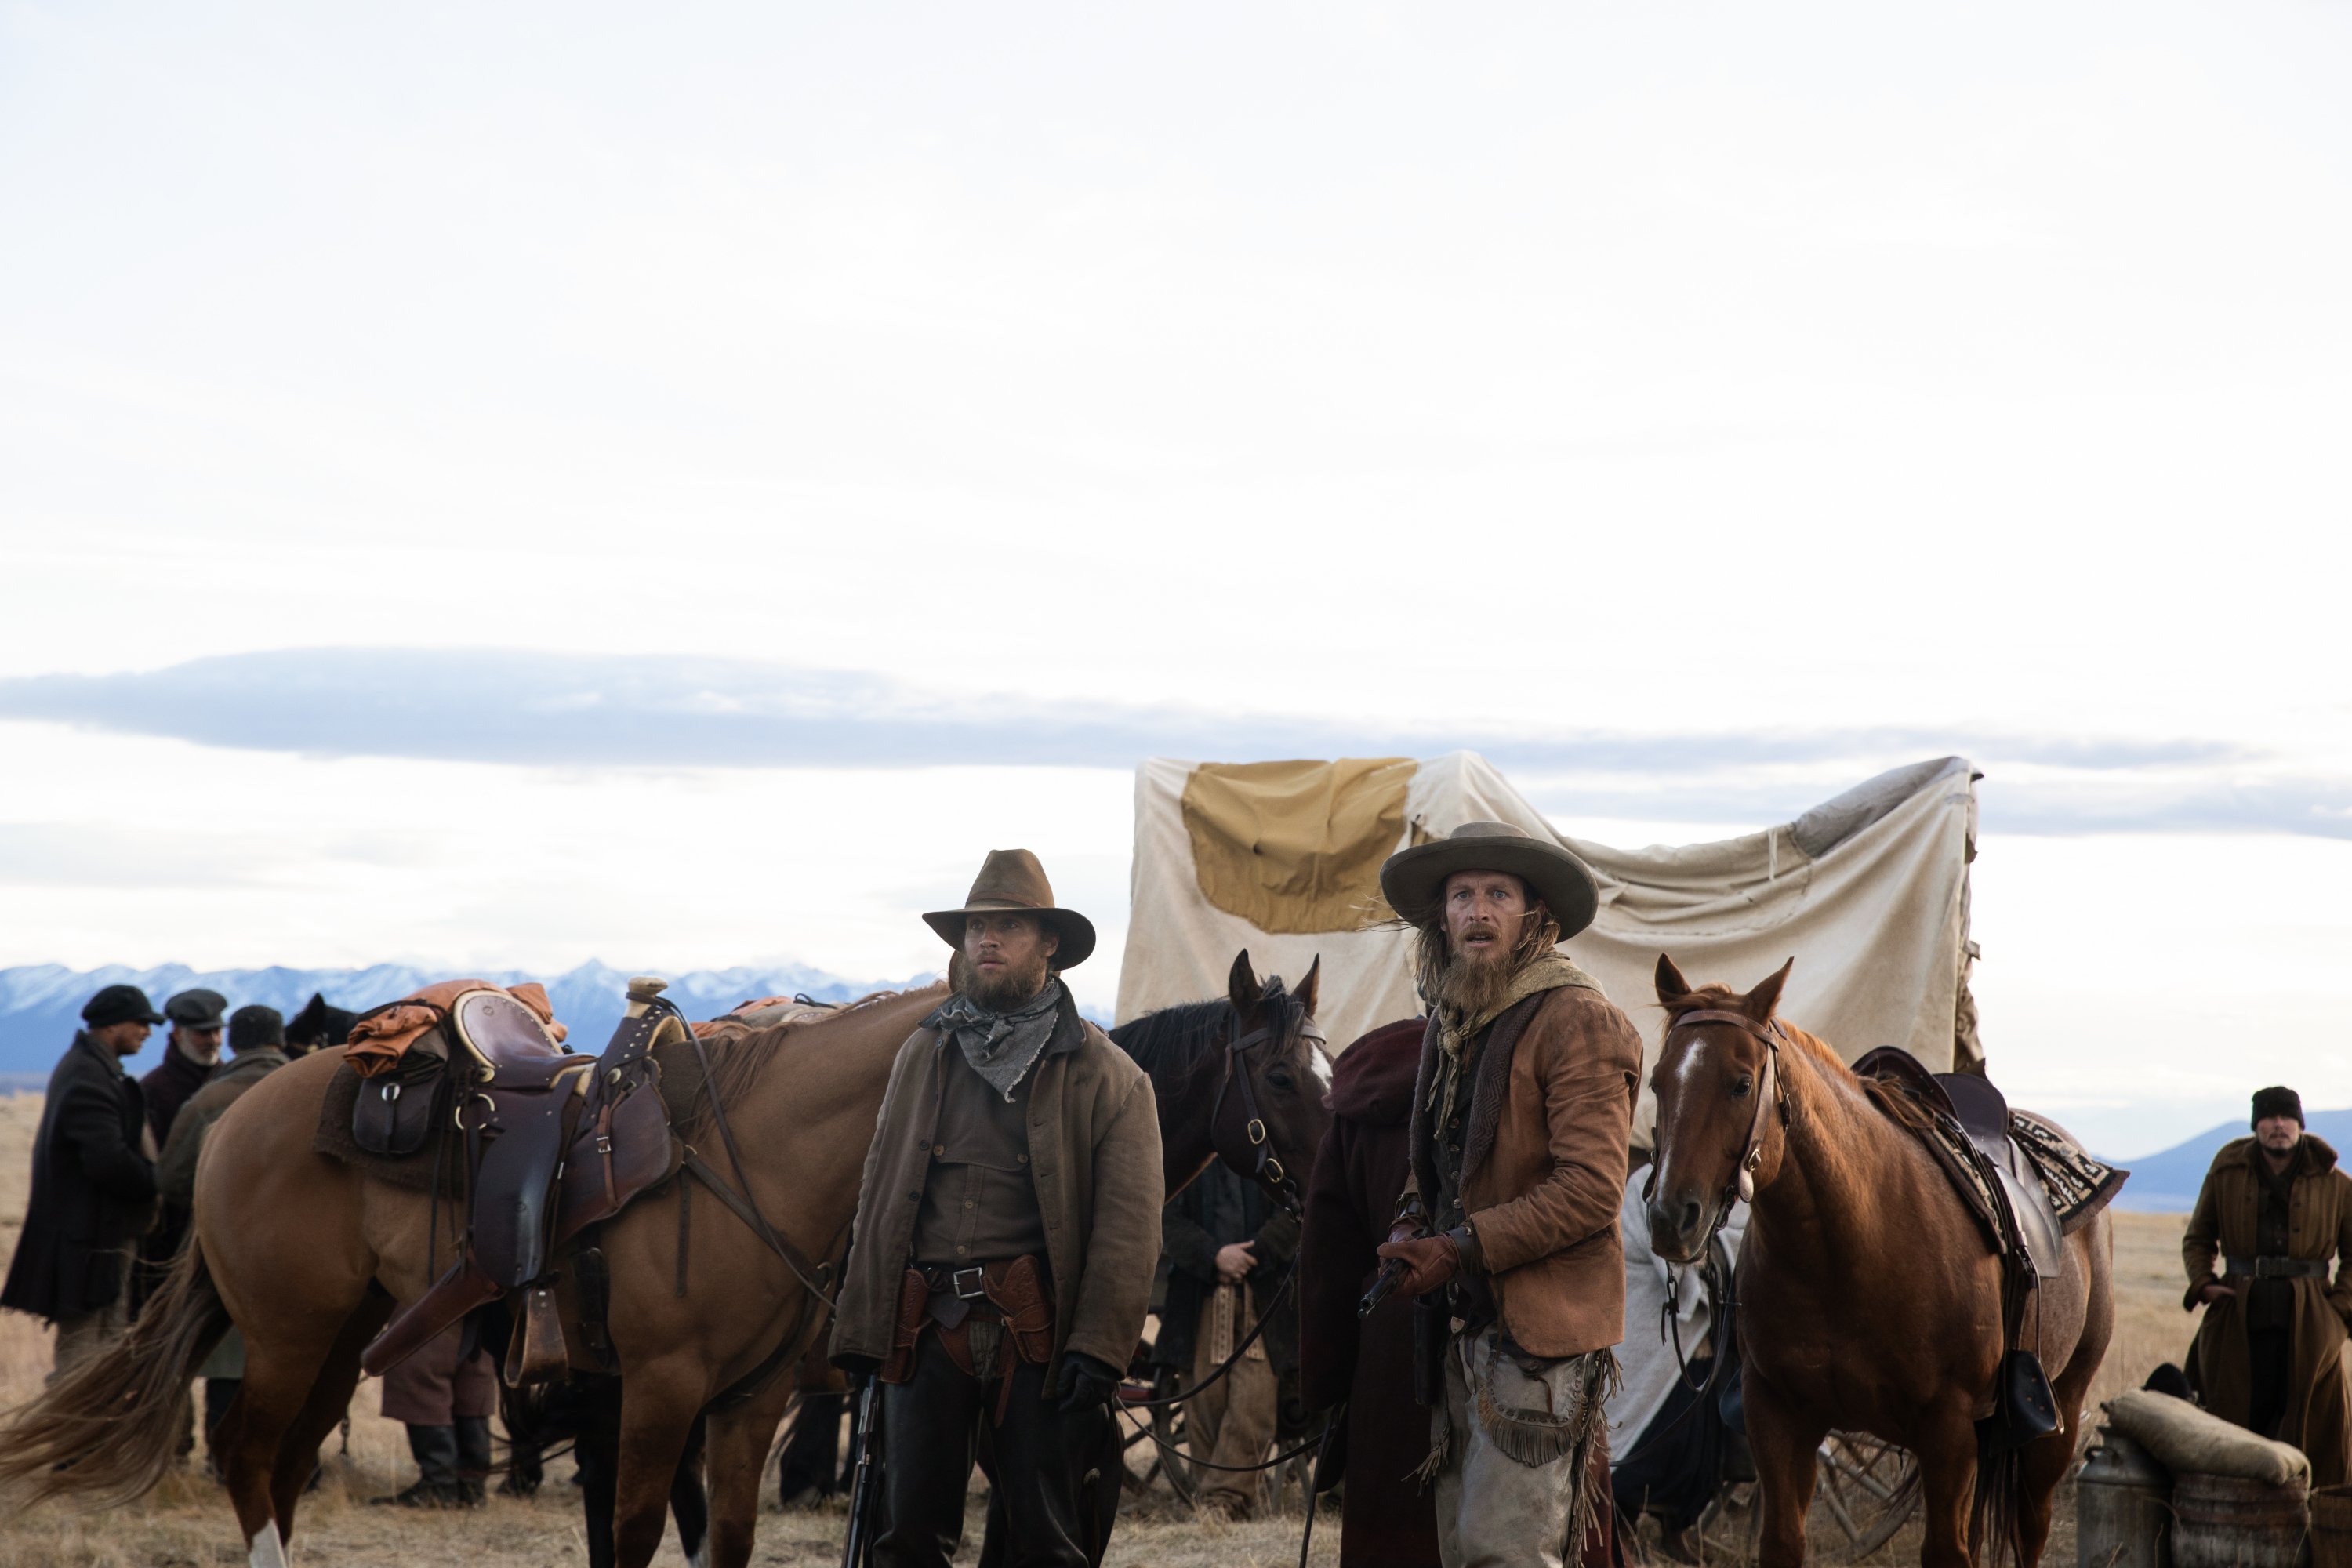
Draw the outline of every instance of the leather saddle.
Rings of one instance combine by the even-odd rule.
[[[628,1009],[602,1058],[569,1052],[522,1004],[499,990],[478,990],[459,994],[441,1019],[439,1053],[410,1049],[419,1064],[365,1089],[353,1106],[353,1137],[363,1147],[419,1120],[414,1106],[427,1104],[443,1137],[455,1140],[466,1163],[466,1234],[459,1258],[432,1288],[394,1318],[362,1353],[362,1369],[380,1376],[476,1307],[514,1289],[528,1289],[504,1369],[510,1385],[561,1375],[568,1361],[548,1272],[555,1249],[584,1227],[616,1214],[632,1197],[668,1178],[679,1162],[651,1051],[685,1032],[675,1008],[656,1002],[666,983],[645,976],[630,983]]]
[[[2000,1089],[1981,1075],[1959,1073],[1935,1074],[1899,1047],[1881,1047],[1867,1053],[1853,1065],[1857,1076],[1894,1081],[1925,1103],[1943,1121],[1941,1143],[1931,1140],[1929,1147],[1992,1236],[1999,1252],[2026,1258],[2038,1279],[2054,1279],[2063,1269],[2062,1226],[2041,1168],[2012,1134],[2012,1113]]]

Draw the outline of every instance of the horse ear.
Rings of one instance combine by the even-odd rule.
[[[1669,956],[1663,951],[1659,956],[1654,976],[1656,993],[1661,1005],[1671,1005],[1674,1002],[1690,994],[1693,989]]]
[[[1782,967],[1756,986],[1744,999],[1744,1009],[1759,1023],[1769,1023],[1773,1016],[1794,962],[1793,956]]]
[[[1319,990],[1319,970],[1320,961],[1318,953],[1310,963],[1310,967],[1294,993],[1302,1004],[1306,1017],[1313,1018],[1316,1015]]]
[[[1255,974],[1246,948],[1237,953],[1229,975],[1229,998],[1237,1015],[1246,1018],[1253,1014],[1263,997],[1264,986]]]

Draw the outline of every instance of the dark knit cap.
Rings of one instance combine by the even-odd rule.
[[[129,984],[114,984],[100,988],[82,1008],[81,1018],[90,1027],[99,1028],[127,1022],[140,1022],[152,1025],[164,1023],[164,1016],[157,1011],[141,987]]]
[[[2255,1125],[2271,1117],[2292,1117],[2299,1125],[2305,1124],[2299,1095],[2294,1089],[2283,1086],[2274,1086],[2256,1091],[2252,1098],[2252,1119]]]
[[[227,1042],[232,1051],[241,1055],[247,1050],[281,1047],[287,1042],[282,1016],[277,1009],[262,1005],[249,1005],[238,1008],[229,1016],[227,1024]]]

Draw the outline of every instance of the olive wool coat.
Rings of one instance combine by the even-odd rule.
[[[1055,1313],[1055,1345],[1042,1391],[1054,1397],[1066,1353],[1082,1353],[1124,1372],[1139,1344],[1160,1252],[1165,1183],[1155,1094],[1143,1070],[1099,1029],[1080,1016],[1066,988],[1056,1027],[1030,1072],[1027,1163],[1045,1225]],[[899,1049],[864,1168],[852,1249],[845,1266],[830,1346],[832,1360],[887,1359],[892,1349],[895,1313],[929,1173],[941,1089],[941,1051],[955,1047],[933,1030],[918,1029]]]
[[[2294,1258],[2338,1261],[2333,1274],[2294,1278],[2294,1341],[2291,1393],[2277,1436],[2305,1450],[2311,1461],[2313,1489],[2352,1480],[2352,1414],[2342,1355],[2352,1303],[2352,1283],[2344,1277],[2343,1263],[2352,1257],[2352,1179],[2339,1167],[2336,1150],[2308,1132],[2303,1136],[2289,1202],[2288,1254]],[[2249,1136],[2226,1144],[2214,1157],[2185,1234],[2182,1254],[2189,1282],[2183,1306],[2195,1310],[2203,1287],[2222,1271],[2222,1258],[2255,1257],[2262,1188],[2253,1163],[2263,1158],[2255,1140]],[[2252,1379],[2244,1312],[2251,1279],[2233,1274],[2223,1280],[2234,1293],[2207,1307],[2189,1356],[2189,1376],[2209,1409],[2242,1426],[2251,1415]]]
[[[119,1058],[80,1031],[53,1072],[34,1146],[30,1194],[26,1219],[0,1304],[52,1320],[75,1317],[110,1306],[125,1289],[132,1246],[152,1221],[156,1189],[152,1165],[142,1150],[145,1107],[139,1085],[121,1071]]]

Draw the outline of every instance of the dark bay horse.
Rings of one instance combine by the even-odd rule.
[[[245,1331],[247,1377],[221,1432],[227,1489],[253,1568],[278,1568],[318,1448],[341,1416],[358,1380],[358,1354],[395,1308],[428,1287],[428,1196],[377,1181],[311,1149],[322,1100],[342,1054],[330,1047],[291,1063],[248,1091],[214,1130],[197,1175],[194,1239],[131,1334],[16,1414],[0,1435],[0,1484],[23,1501],[66,1495],[100,1507],[143,1494],[169,1467],[186,1420],[193,1372],[232,1323]],[[794,1380],[754,1373],[787,1367],[821,1331],[824,1313],[780,1258],[714,1202],[698,1205],[683,1261],[676,1190],[665,1186],[603,1225],[599,1239],[612,1280],[606,1330],[623,1370],[614,1538],[622,1568],[644,1568],[658,1547],[680,1455],[707,1410],[711,1564],[740,1568],[751,1555],[761,1468]],[[900,1045],[947,993],[940,987],[870,999],[829,1016],[709,1041],[714,1083],[744,1151],[751,1197],[774,1228],[816,1258],[839,1258],[888,1073]],[[1311,1070],[1296,1053],[1315,1044],[1296,1026],[1286,1041],[1218,1055],[1249,1084],[1275,1156],[1302,1173],[1321,1130],[1273,1079]],[[1198,1160],[1182,1180],[1221,1156],[1246,1173],[1260,1164],[1234,1093],[1162,1100],[1163,1142],[1172,1159]],[[562,1294],[567,1333],[577,1345],[577,1303]],[[708,1142],[708,1115],[684,1133]]]
[[[2038,1352],[2055,1391],[2060,1427],[2001,1458],[1988,1417],[2004,1343],[2001,1266],[1941,1169],[1906,1124],[1899,1092],[1858,1078],[1822,1040],[1773,1018],[1790,965],[1742,995],[1719,984],[1693,988],[1662,954],[1655,986],[1669,1024],[1654,1075],[1658,1162],[1648,1213],[1654,1252],[1676,1263],[1698,1259],[1752,1160],[1752,1210],[1736,1275],[1747,1428],[1763,1494],[1760,1568],[1795,1568],[1803,1562],[1817,1448],[1831,1430],[1866,1431],[1916,1455],[1925,1488],[1924,1565],[1954,1568],[2006,1547],[2032,1568],[2047,1542],[2053,1492],[2072,1460],[2085,1396],[2113,1333],[2112,1235],[2104,1212],[2065,1240],[2063,1272],[2028,1295],[2021,1343]]]

